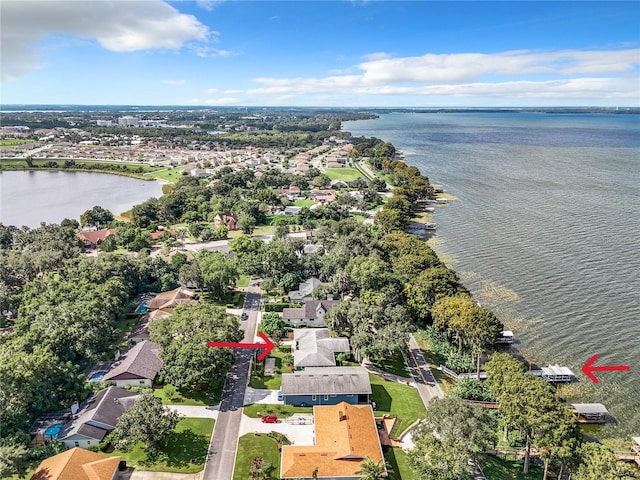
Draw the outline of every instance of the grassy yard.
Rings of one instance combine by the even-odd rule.
[[[272,438],[268,437],[264,434],[247,434],[240,437],[238,444],[238,449],[235,466],[233,480],[248,480],[251,467],[251,463],[254,458],[261,458],[264,463],[268,462],[276,467],[269,478],[275,479],[279,479],[280,463],[280,454],[277,443]]]
[[[528,475],[524,475],[522,472],[523,465],[522,461],[518,461],[504,460],[495,456],[487,455],[482,463],[482,468],[487,478],[491,480],[538,480],[542,479],[542,470],[538,467],[532,466]]]
[[[244,407],[243,413],[249,417],[254,418],[258,418],[264,415],[273,414],[283,418],[289,417],[296,413],[311,414],[313,411],[313,407],[298,407],[289,405],[259,404],[253,404]]]
[[[127,461],[128,466],[132,466],[140,470],[169,472],[176,473],[196,473],[203,469],[211,435],[214,425],[214,419],[192,418],[182,418],[175,429],[174,434],[165,447],[161,447],[159,457],[153,461],[148,458],[142,442],[138,443],[130,452],[115,450],[107,455],[121,455],[122,459]]]
[[[374,364],[386,372],[406,378],[412,378],[407,368],[404,358],[398,349],[391,359],[381,361]]]
[[[424,417],[426,410],[417,389],[395,381],[387,380],[376,375],[370,374],[370,379],[373,395],[373,399],[376,403],[376,415],[387,414],[398,419],[392,432],[392,437],[401,433],[410,425],[418,419]]]
[[[163,405],[205,406],[219,404],[224,382],[224,377],[214,380],[206,391],[199,391],[177,390],[173,398],[169,398],[166,389],[166,385],[161,388],[154,389],[154,395],[162,400]]]
[[[283,346],[273,349],[269,356],[275,358],[274,376],[263,376],[263,364],[258,364],[257,371],[253,370],[251,376],[249,384],[250,387],[258,389],[265,389],[276,390],[280,388],[281,382],[281,377],[282,373],[291,373],[290,364],[285,362],[285,358],[291,353],[291,346]]]
[[[6,139],[0,139],[0,148],[6,148],[32,143],[39,143],[33,140],[20,139],[8,138]]]
[[[391,448],[384,456],[386,461],[392,469],[392,473],[389,478],[389,480],[419,480],[409,464],[407,455],[401,448]]]
[[[329,168],[325,169],[324,173],[332,179],[330,180],[341,180],[346,182],[350,182],[355,180],[359,178],[364,175],[360,173],[357,169],[348,167],[342,168]]]
[[[206,302],[217,306],[233,308],[242,308],[244,304],[246,293],[241,291],[227,291],[224,297],[220,300],[214,299],[210,294],[206,293],[202,296],[206,301]]]
[[[150,173],[146,174],[154,178],[168,181],[174,183],[181,179],[183,177],[181,169],[182,168],[176,167],[167,169],[164,168],[155,172]]]
[[[240,276],[236,282],[236,286],[239,287],[249,287],[250,277],[246,275],[240,275]]]
[[[299,199],[294,201],[293,205],[295,206],[304,207],[310,207],[316,203],[314,200],[308,199]]]

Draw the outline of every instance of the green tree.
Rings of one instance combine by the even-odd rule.
[[[374,462],[370,457],[367,457],[362,461],[360,469],[355,473],[358,475],[362,475],[361,480],[380,480],[387,479],[393,472],[389,464],[383,459],[379,460],[378,462]]]
[[[261,330],[271,338],[276,337],[283,338],[287,329],[288,325],[282,318],[278,313],[272,312],[268,312],[263,314],[262,319],[260,324]]]
[[[90,209],[85,211],[80,217],[81,223],[83,227],[90,226],[98,228],[105,228],[108,224],[114,220],[113,214],[108,210],[100,206],[95,206]]]
[[[214,379],[224,375],[234,360],[233,349],[208,347],[206,342],[239,342],[244,336],[239,327],[239,321],[235,316],[226,314],[224,309],[210,304],[198,304],[196,305],[181,305],[176,308],[170,317],[159,319],[153,322],[150,327],[150,336],[152,341],[162,348],[161,356],[163,360],[162,375],[166,382],[180,388],[204,387]]]
[[[164,445],[173,432],[179,420],[178,414],[164,407],[161,400],[152,394],[142,394],[131,408],[123,413],[118,420],[115,431],[121,445],[126,449],[131,449],[137,442],[143,442],[151,456],[158,455],[160,445]]]
[[[214,252],[202,251],[197,255],[196,260],[199,266],[202,277],[203,284],[208,291],[218,300],[222,299],[226,294],[230,285],[234,285],[239,277],[239,273],[236,264],[234,260],[218,252]]]
[[[0,445],[0,472],[4,478],[14,475],[18,476],[20,478],[24,478],[27,468],[27,462],[26,458],[27,450],[24,446],[19,444],[4,443]]]
[[[625,480],[640,479],[640,473],[637,467],[619,461],[610,449],[600,444],[590,442],[584,444],[581,451],[582,457],[582,462],[573,476],[573,480]]]
[[[410,282],[406,284],[404,290],[407,300],[406,302],[407,306],[416,317],[424,323],[428,323],[432,316],[431,310],[437,298],[442,297],[453,296],[462,290],[455,273],[449,269],[443,266],[437,266],[426,269],[422,272]]]

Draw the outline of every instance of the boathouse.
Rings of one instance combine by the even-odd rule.
[[[547,367],[542,367],[542,378],[551,383],[571,382],[574,378],[574,373],[567,367],[560,366],[557,364],[555,365],[550,365]]]
[[[571,412],[575,414],[579,423],[605,423],[605,418],[608,411],[604,405],[597,403],[575,403],[570,405]]]

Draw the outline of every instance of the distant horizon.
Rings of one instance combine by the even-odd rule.
[[[62,2],[43,0],[3,0],[0,4],[2,22],[0,68],[3,103],[17,105],[120,105],[218,107],[268,106],[302,108],[446,108],[579,108],[640,107],[640,9],[635,1],[448,1],[426,2],[395,0],[254,1],[206,0],[101,0]]]

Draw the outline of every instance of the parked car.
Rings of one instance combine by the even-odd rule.
[[[244,311],[241,315],[241,320],[246,320],[248,318],[248,314],[245,312]]]
[[[279,418],[275,415],[267,415],[261,417],[261,421],[264,423],[277,423],[278,419]]]
[[[278,391],[277,394],[277,400],[279,401],[283,401],[283,395],[281,391]]]

